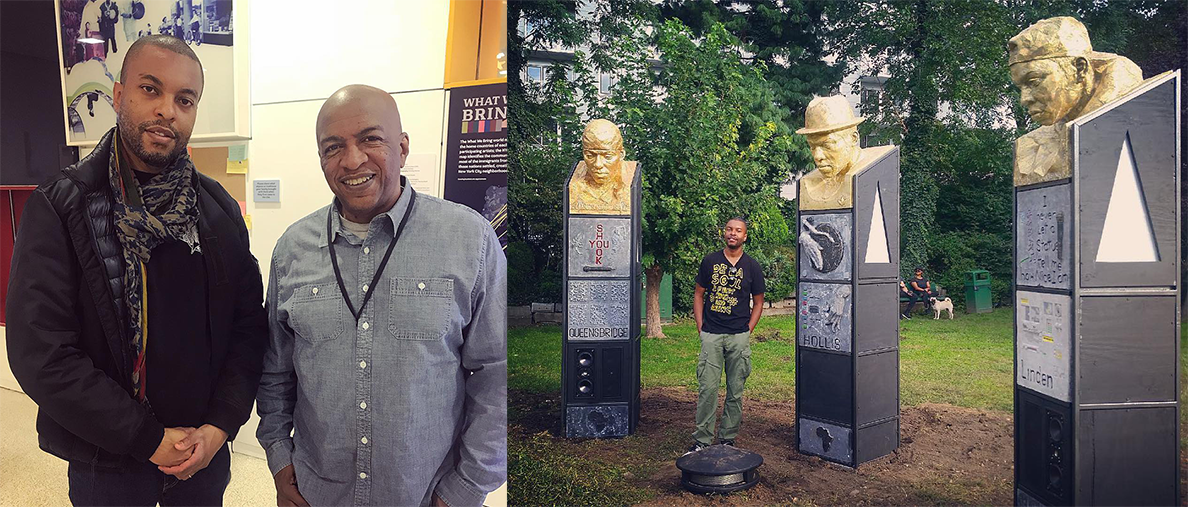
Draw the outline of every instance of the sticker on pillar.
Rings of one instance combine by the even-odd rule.
[[[852,287],[846,284],[814,283],[805,282],[800,284],[799,311],[798,322],[800,326],[799,345],[806,347],[837,352],[851,352],[852,306]]]
[[[802,418],[798,420],[799,438],[799,452],[816,455],[841,463],[853,463],[851,429],[841,426]]]
[[[1159,262],[1159,255],[1151,222],[1132,151],[1128,132],[1123,142],[1096,258],[1096,262]]]
[[[596,281],[570,280],[567,297],[568,325],[568,339],[574,341],[621,340],[629,339],[630,291],[630,282],[626,280],[600,280]]]
[[[1066,402],[1070,401],[1069,373],[1071,369],[1071,298],[1067,295],[1020,291],[1016,292],[1016,329],[1017,385]]]
[[[881,185],[877,185],[868,235],[864,262],[867,264],[890,263],[890,254],[888,246],[886,230],[881,198]]]
[[[800,245],[800,279],[839,280],[850,280],[852,271],[852,238],[851,213],[841,213],[802,215],[798,240]]]
[[[630,218],[597,218],[569,217],[568,276],[630,276],[631,225]]]
[[[1063,289],[1071,289],[1070,269],[1072,225],[1069,184],[1061,185],[1017,192],[1017,231],[1015,240],[1017,253],[1016,285]]]

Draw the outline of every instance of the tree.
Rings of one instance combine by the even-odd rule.
[[[990,0],[918,0],[907,2],[830,3],[832,47],[838,48],[842,60],[868,74],[888,74],[881,101],[865,111],[871,119],[863,129],[893,131],[901,144],[901,268],[905,277],[914,267],[929,264],[933,257],[929,247],[941,234],[966,228],[966,212],[983,213],[1001,219],[987,225],[986,233],[1009,239],[1009,186],[1002,188],[1004,169],[1009,177],[1010,159],[1001,159],[1002,151],[989,153],[990,158],[971,159],[966,151],[952,149],[954,140],[973,140],[981,130],[991,137],[1005,137],[992,132],[1011,128],[1011,84],[1006,68],[1005,42],[1018,31],[1010,19],[1008,5]],[[987,192],[965,196],[973,198],[959,207],[948,206],[950,194],[942,193],[972,182]],[[978,201],[978,196],[993,196],[997,192],[1007,198]],[[1009,271],[995,274],[1010,279]]]
[[[534,301],[557,301],[561,292],[560,282],[562,230],[562,188],[569,167],[580,155],[574,143],[558,143],[557,138],[572,140],[578,119],[575,87],[566,79],[564,66],[550,67],[544,88],[524,83],[520,73],[529,50],[557,45],[574,47],[585,43],[588,33],[576,16],[578,2],[571,0],[509,1],[509,19],[523,19],[531,29],[523,33],[517,28],[508,32],[508,100],[512,115],[508,133],[509,153],[509,252],[515,252],[518,261],[510,273],[517,282],[509,285],[509,299],[515,304],[525,304]],[[525,262],[523,251],[527,251],[532,262]]]
[[[660,8],[663,19],[679,19],[698,37],[702,37],[716,24],[720,24],[739,41],[744,62],[762,64],[759,68],[772,91],[775,108],[753,108],[740,133],[740,143],[750,143],[754,129],[745,127],[776,121],[793,131],[803,125],[805,108],[814,95],[828,95],[842,79],[843,66],[831,64],[826,60],[824,20],[825,3],[777,0],[752,0],[744,2],[733,0],[664,0]],[[794,160],[793,168],[802,169],[811,167],[811,159]]]
[[[779,209],[778,184],[786,178],[791,159],[808,155],[774,120],[759,126],[748,143],[740,144],[740,131],[751,108],[774,115],[774,100],[762,73],[762,64],[744,63],[737,40],[719,24],[712,26],[699,41],[680,21],[668,20],[658,27],[655,46],[663,67],[652,73],[653,87],[637,75],[639,88],[618,88],[612,101],[616,118],[640,139],[649,141],[636,143],[633,152],[644,165],[644,247],[647,284],[648,337],[663,336],[659,326],[658,289],[663,272],[694,272],[703,254],[722,245],[717,238],[723,222],[731,216],[743,216],[751,221],[751,247],[758,249],[788,244],[788,227]]]
[[[522,250],[531,250],[538,287],[559,280],[561,249],[561,190],[572,164],[580,158],[580,134],[586,120],[605,117],[621,126],[628,160],[638,160],[643,170],[643,241],[647,296],[648,336],[660,337],[658,291],[662,272],[675,273],[678,292],[708,250],[721,247],[719,230],[726,217],[745,216],[753,223],[747,250],[768,261],[764,268],[785,282],[793,274],[790,236],[777,189],[791,169],[810,159],[803,142],[791,136],[764,75],[765,65],[742,55],[742,43],[719,24],[710,26],[701,38],[677,21],[661,22],[655,5],[645,0],[615,0],[581,5],[570,2],[509,2],[511,19],[526,19],[532,30],[509,34],[509,83],[509,97],[516,119],[508,138],[511,166],[512,238],[517,244],[517,269],[527,269]],[[543,86],[522,83],[519,74],[528,51],[560,44],[574,49],[572,60],[553,62]],[[599,78],[608,73],[616,79],[610,94],[600,93]]]

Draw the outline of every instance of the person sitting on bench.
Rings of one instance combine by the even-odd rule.
[[[923,302],[926,310],[930,307],[929,298],[934,297],[936,293],[932,292],[930,281],[924,277],[924,271],[922,267],[915,268],[915,277],[910,280],[909,287],[912,297],[904,313],[900,316],[905,319],[909,319],[913,309],[917,302]]]

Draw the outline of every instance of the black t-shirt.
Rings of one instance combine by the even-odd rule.
[[[918,278],[912,277],[908,282],[908,287],[910,291],[918,293],[928,292],[928,286],[929,280],[926,278]],[[916,290],[915,286],[911,285],[914,283],[922,290]]]
[[[723,251],[719,250],[706,256],[701,263],[696,280],[697,284],[706,289],[706,297],[702,330],[709,333],[722,334],[735,334],[749,331],[748,325],[750,317],[752,296],[765,293],[765,284],[760,264],[744,253],[734,265],[729,262]]]

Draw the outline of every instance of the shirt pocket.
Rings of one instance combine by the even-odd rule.
[[[292,308],[289,312],[289,323],[296,335],[309,342],[321,342],[337,339],[344,332],[344,306],[340,291],[331,284],[313,284],[300,287],[294,292]]]
[[[395,277],[391,281],[390,292],[388,330],[395,339],[404,340],[438,340],[448,331],[453,297],[453,280],[444,278]]]

